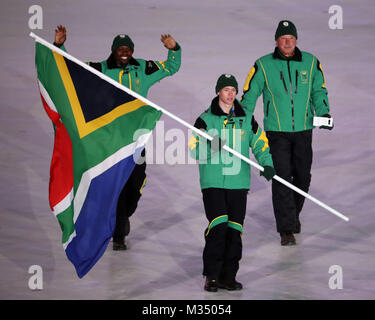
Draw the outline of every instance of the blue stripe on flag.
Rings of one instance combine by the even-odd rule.
[[[66,253],[70,261],[74,264],[77,273],[80,278],[87,274],[104,253],[113,234],[115,226],[117,202],[121,191],[135,166],[134,159],[138,159],[144,147],[136,149],[136,153],[129,156],[107,170],[103,173],[92,180],[83,206],[75,225],[75,229],[76,235],[66,248]]]

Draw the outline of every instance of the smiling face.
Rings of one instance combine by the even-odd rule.
[[[127,46],[119,46],[114,52],[114,56],[116,60],[117,63],[121,65],[125,65],[128,64],[129,61],[132,56],[133,52],[131,48]]]
[[[276,40],[277,46],[282,54],[287,57],[290,57],[294,55],[294,51],[296,46],[296,37],[292,35],[285,35],[281,36]]]

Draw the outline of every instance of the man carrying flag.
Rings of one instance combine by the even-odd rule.
[[[89,65],[146,98],[148,90],[154,84],[164,78],[172,75],[179,70],[181,62],[181,48],[171,35],[161,35],[161,41],[168,50],[168,58],[165,62],[159,61],[137,59],[133,58],[134,44],[130,37],[124,34],[120,34],[114,38],[109,58],[101,62],[88,62]],[[113,237],[113,250],[126,250],[125,238],[128,234],[130,230],[130,225],[129,218],[135,211],[144,186],[146,182],[146,163],[144,162],[135,165],[135,167],[122,190],[117,203],[116,225]],[[55,38],[54,45],[65,50],[63,46],[66,39],[66,27],[59,25],[55,31]],[[144,159],[145,155],[144,149],[141,156]]]
[[[31,33],[36,41],[36,51],[35,60],[40,92],[44,108],[54,125],[55,139],[50,171],[49,198],[50,206],[58,221],[62,230],[62,242],[66,255],[73,264],[80,279],[87,274],[104,253],[115,229],[117,205],[118,199],[140,156],[150,135],[162,113],[160,107],[155,107],[153,103],[141,95],[123,86],[119,82],[75,58],[71,55]],[[128,73],[129,80],[136,73],[140,72],[137,68]],[[135,139],[135,134],[139,132],[140,128],[144,133]],[[150,86],[150,79],[140,78]],[[60,26],[57,31],[65,33],[64,29]],[[166,62],[165,67],[160,64],[160,68],[167,69]],[[172,60],[180,60],[178,56]],[[153,81],[159,80],[154,76]]]

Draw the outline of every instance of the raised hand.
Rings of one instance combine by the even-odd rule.
[[[176,42],[173,37],[169,34],[162,34],[161,37],[161,41],[167,49],[174,49],[176,46]]]
[[[55,30],[55,38],[54,42],[59,46],[63,45],[66,40],[66,30],[65,26],[60,25],[59,24]]]

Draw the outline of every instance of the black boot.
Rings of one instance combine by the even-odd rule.
[[[282,232],[281,234],[280,232],[281,240],[281,245],[283,246],[287,246],[296,245],[296,241],[294,236],[292,232]]]
[[[115,239],[117,240],[113,240],[113,250],[116,251],[122,251],[127,250],[127,246],[125,243],[125,236],[127,236],[129,234],[130,230],[130,224],[129,217],[126,217],[124,223],[124,229],[125,235],[123,240],[118,240],[118,238]]]
[[[209,292],[217,292],[218,290],[217,280],[216,279],[212,279],[208,277],[206,277],[204,289],[205,290]]]
[[[241,283],[237,282],[235,279],[229,280],[220,280],[219,278],[218,284],[218,288],[223,289],[230,290],[228,291],[238,290],[242,290],[243,287]]]
[[[113,250],[116,251],[122,251],[127,250],[127,247],[124,240],[122,241],[113,241]]]

